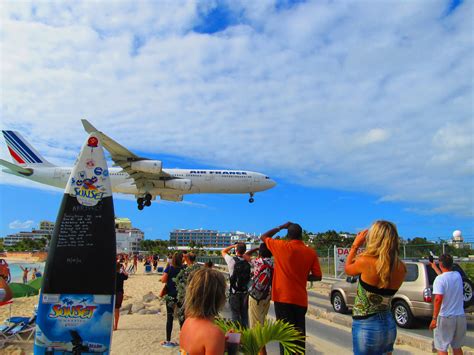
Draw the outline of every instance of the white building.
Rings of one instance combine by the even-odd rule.
[[[48,243],[48,239],[52,235],[48,232],[40,230],[34,230],[30,232],[20,232],[15,234],[9,235],[7,235],[4,239],[4,246],[6,247],[10,247],[15,245],[21,241],[21,240],[28,239],[36,240],[38,241],[44,239],[46,240],[46,244]]]
[[[448,241],[448,245],[449,244],[456,248],[471,248],[471,245],[468,243],[464,243],[464,239],[463,238],[462,233],[460,230],[456,230],[453,232],[453,236],[452,239]]]
[[[132,227],[131,221],[127,218],[115,218],[116,236],[116,243],[117,253],[138,253],[140,249],[140,243],[144,238],[144,232],[139,229]]]

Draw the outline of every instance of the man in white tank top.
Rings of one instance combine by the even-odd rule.
[[[448,254],[444,254],[439,257],[439,265],[442,273],[437,276],[433,284],[434,303],[433,318],[429,328],[434,330],[434,345],[439,354],[448,354],[448,349],[450,345],[453,349],[453,354],[458,355],[462,354],[462,345],[463,345],[467,327],[466,319],[464,310],[463,283],[460,273],[452,270],[453,262],[452,256]]]

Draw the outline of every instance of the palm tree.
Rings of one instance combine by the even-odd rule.
[[[252,328],[244,328],[239,324],[228,320],[220,319],[216,319],[215,323],[226,333],[230,331],[239,333],[241,334],[240,347],[240,351],[245,354],[252,355],[256,355],[269,343],[273,341],[279,342],[283,347],[285,354],[304,353],[304,348],[300,345],[293,343],[296,341],[304,341],[305,337],[292,325],[284,321],[280,320],[273,321],[269,320],[265,321],[264,326],[259,323]]]

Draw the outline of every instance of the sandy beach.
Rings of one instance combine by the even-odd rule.
[[[146,275],[143,266],[139,265],[138,272],[130,276],[124,284],[125,295],[122,307],[122,313],[119,324],[119,329],[113,333],[111,354],[123,354],[136,352],[141,353],[177,354],[177,349],[166,349],[160,346],[160,342],[166,338],[166,308],[158,298],[145,303],[142,297],[146,295],[150,298],[158,295],[164,285],[159,281],[161,275],[155,273]],[[12,316],[31,316],[35,307],[38,303],[38,296],[33,297],[15,298],[12,304],[0,307],[0,319],[1,323],[10,316],[10,308]],[[0,349],[0,354],[22,354],[21,350],[26,354],[33,354],[33,342],[24,343],[6,344],[6,348]],[[177,342],[179,338],[179,324],[175,321],[172,340]]]

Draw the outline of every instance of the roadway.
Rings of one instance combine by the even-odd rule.
[[[330,302],[329,296],[324,294],[319,293],[314,291],[308,291],[309,300],[308,298],[309,307],[317,307],[322,308],[328,312],[335,313]],[[428,328],[430,320],[428,319],[419,319],[415,324],[415,328],[411,329],[404,329],[398,328],[398,331],[411,333],[431,338],[433,333]],[[471,318],[467,323],[468,325],[468,331],[466,335],[466,343],[465,345],[471,348],[474,348],[474,319]],[[341,315],[349,319],[351,318],[350,314],[346,315]]]
[[[325,354],[352,354],[352,336],[350,328],[333,323],[329,321],[311,316],[307,313],[306,320],[307,339],[306,344],[306,354],[314,355]],[[394,354],[405,355],[415,355],[424,354],[426,353],[406,345],[396,345]],[[274,342],[267,346],[267,350],[268,354],[275,355],[279,354],[279,344]],[[228,304],[227,302],[221,316],[229,319],[231,316]],[[272,302],[269,312],[268,318],[275,319],[274,307]]]

